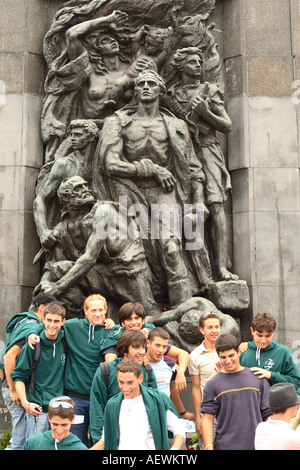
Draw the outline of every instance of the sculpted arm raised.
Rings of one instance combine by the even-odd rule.
[[[45,182],[37,194],[33,204],[33,213],[37,229],[41,244],[45,249],[51,249],[54,245],[56,241],[56,238],[52,230],[48,227],[47,218],[47,205],[50,200],[55,194],[61,182],[66,176],[64,167],[58,159],[53,165],[49,173],[46,178]]]
[[[78,57],[83,53],[85,49],[81,40],[81,38],[95,31],[104,26],[110,25],[113,29],[120,23],[126,20],[129,16],[125,13],[117,10],[105,17],[102,17],[90,20],[77,24],[68,29],[66,33],[66,42],[67,46],[68,54],[71,60],[73,60]]]

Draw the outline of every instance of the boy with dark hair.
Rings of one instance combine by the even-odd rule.
[[[49,429],[47,414],[49,402],[53,396],[60,395],[64,392],[64,377],[66,358],[66,348],[63,340],[64,334],[61,329],[65,321],[66,313],[65,308],[59,303],[52,302],[46,306],[43,313],[44,319],[44,330],[40,336],[40,356],[37,363],[34,365],[34,356],[35,352],[28,343],[23,347],[18,357],[16,367],[11,374],[12,379],[14,380],[17,392],[23,407],[27,412],[27,423],[26,438],[30,437],[33,433],[40,433]],[[27,386],[34,371],[34,382],[31,388]]]
[[[39,331],[43,321],[43,312],[46,305],[52,302],[57,302],[57,299],[50,293],[39,293],[33,298],[28,312],[24,312],[16,314],[7,322],[5,329],[7,334],[2,352],[4,357],[0,359],[0,367],[2,382],[2,394],[4,401],[11,416],[12,428],[12,450],[21,450],[26,440],[26,410],[22,407],[15,388],[15,383],[10,376],[16,365],[17,358],[20,353],[22,348],[27,342],[27,336],[29,332],[35,331]]]
[[[169,450],[168,430],[174,434],[174,443],[172,448],[175,450],[180,450],[185,439],[185,431],[181,421],[177,416],[176,411],[171,401],[165,394],[154,389],[142,386],[143,376],[141,372],[141,367],[136,360],[127,358],[122,360],[117,367],[117,375],[119,386],[121,392],[117,395],[109,400],[105,408],[104,423],[104,431],[101,440],[94,446],[93,450]]]
[[[207,382],[204,388],[201,408],[202,416],[201,431],[205,450],[254,450],[254,438],[257,425],[271,414],[271,410],[263,404],[270,387],[266,379],[258,379],[248,368],[240,366],[239,357],[239,342],[233,335],[223,334],[216,340],[216,349],[222,370]],[[217,424],[215,439],[213,443],[213,425],[216,416]]]
[[[105,407],[109,399],[118,394],[120,390],[117,379],[117,367],[123,358],[133,358],[140,364],[143,376],[143,384],[152,388],[157,388],[155,373],[151,371],[150,381],[147,377],[150,373],[151,366],[144,366],[144,360],[146,349],[147,340],[141,330],[126,330],[122,335],[118,342],[117,347],[118,358],[105,364],[108,369],[107,371],[100,366],[96,372],[92,384],[90,398],[90,428],[92,440],[95,443],[99,441],[102,435],[104,414]]]
[[[261,312],[253,318],[250,329],[253,337],[253,341],[242,345],[242,351],[240,357],[240,361],[241,365],[251,368],[254,374],[261,378],[266,378],[271,386],[277,383],[288,382],[294,385],[298,393],[300,393],[300,372],[291,352],[287,346],[280,344],[273,340],[276,327],[276,321],[272,315],[268,312]]]
[[[67,396],[60,396],[50,400],[48,408],[48,418],[51,429],[43,433],[34,435],[29,438],[24,445],[23,450],[88,450],[86,446],[81,442],[79,438],[70,432],[71,425],[75,418],[75,403]]]
[[[166,356],[169,344],[170,336],[166,329],[162,327],[156,327],[150,331],[147,342],[147,351],[146,355],[148,362],[151,366],[155,374],[159,390],[168,395],[171,399],[181,417],[190,420],[194,420],[194,414],[186,411],[184,406],[180,398],[179,392],[176,386],[176,377],[178,373],[185,374],[186,367],[182,368],[181,363],[177,364],[172,358]],[[187,365],[189,358],[188,352],[179,349],[178,347],[174,349],[186,353]],[[183,358],[185,361],[185,356]]]
[[[146,315],[144,307],[140,302],[135,301],[131,301],[126,303],[122,305],[118,311],[118,317],[119,323],[113,327],[105,341],[104,346],[104,350],[106,354],[116,354],[116,346],[120,338],[124,331],[129,330],[133,330],[137,329],[142,331],[147,339],[150,330],[154,328],[153,324],[144,323],[145,317]]]
[[[72,432],[78,436],[87,447],[89,446],[90,395],[90,391],[94,375],[99,365],[98,363],[110,360],[102,350],[102,345],[109,331],[108,328],[112,327],[114,323],[111,319],[106,318],[107,306],[106,298],[99,294],[92,294],[85,299],[83,307],[85,318],[73,318],[66,321],[63,328],[65,337],[68,347],[68,359],[65,371],[65,388],[64,392],[75,402],[77,411],[75,420],[72,426]],[[31,343],[38,341],[38,336],[32,335]]]
[[[108,335],[103,344],[102,352],[110,356],[111,361],[113,353],[117,356],[116,345],[123,332],[127,330],[131,330],[140,329],[148,339],[151,330],[155,328],[154,324],[144,323],[145,315],[145,310],[142,304],[138,302],[133,301],[125,303],[119,310],[118,315],[120,324],[115,326]],[[183,392],[187,388],[186,383],[185,372],[187,368],[189,360],[189,354],[185,351],[168,343],[165,353],[170,356],[178,362],[178,367],[176,379],[176,389],[174,393]]]

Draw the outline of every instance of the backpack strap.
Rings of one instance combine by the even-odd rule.
[[[32,393],[33,391],[35,370],[40,358],[41,350],[41,343],[39,342],[34,345],[34,352],[32,368],[32,372],[30,377],[27,383],[27,387],[28,387],[30,392]],[[62,342],[65,350],[65,354],[67,358],[68,347],[67,343],[65,339],[66,338],[62,338]]]
[[[40,358],[41,349],[41,345],[40,342],[39,342],[34,345],[34,354],[33,359],[32,370],[31,375],[27,383],[27,387],[29,387],[29,391],[32,393],[33,392],[34,382],[34,378],[36,366]]]
[[[110,370],[107,362],[101,362],[99,364],[102,374],[103,375],[106,387],[108,387],[109,384],[109,380]]]
[[[146,371],[148,375],[148,387],[151,387],[151,379],[152,371],[153,371],[152,367],[148,362],[145,366]]]

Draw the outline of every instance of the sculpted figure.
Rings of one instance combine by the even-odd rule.
[[[179,204],[183,208],[184,204],[203,205],[203,187],[204,177],[201,166],[195,155],[187,127],[184,121],[176,118],[166,110],[159,108],[159,98],[165,91],[165,84],[159,75],[151,70],[144,70],[135,81],[135,94],[138,105],[125,107],[106,119],[104,124],[96,153],[98,161],[98,170],[94,172],[98,187],[105,186],[109,197],[116,201],[122,196],[127,197],[131,204],[139,204],[146,208],[150,215],[152,205],[166,205],[170,209]],[[181,241],[172,231],[166,239],[161,234],[156,241],[148,237],[144,242],[148,261],[151,266],[151,249],[155,250],[153,273],[159,261],[166,276],[170,305],[175,306],[191,296],[191,289],[183,256]]]
[[[174,63],[181,76],[181,80],[169,89],[170,107],[178,117],[185,119],[193,136],[193,141],[196,153],[202,165],[206,180],[205,187],[205,202],[210,212],[209,222],[210,226],[209,234],[217,280],[235,280],[239,278],[228,270],[227,249],[227,227],[224,204],[231,192],[231,185],[230,176],[227,170],[223,153],[216,132],[229,133],[231,129],[231,121],[224,107],[223,95],[216,84],[201,83],[201,77],[202,59],[200,49],[192,47],[177,50],[174,56]]]
[[[86,120],[72,120],[70,127],[70,135],[73,151],[65,157],[61,157],[45,165],[45,174],[39,177],[41,181],[37,187],[37,193],[33,205],[33,212],[38,234],[43,248],[47,249],[51,249],[57,240],[53,231],[53,227],[60,219],[60,210],[58,205],[54,203],[53,214],[53,220],[51,220],[51,202],[56,196],[57,191],[61,182],[66,178],[76,175],[83,177],[91,187],[91,182],[93,162],[95,147],[94,143],[98,135],[98,127],[92,121]]]
[[[66,130],[70,121],[74,119],[91,119],[101,127],[103,119],[110,114],[118,107],[122,106],[132,98],[132,90],[125,89],[125,84],[131,83],[126,80],[123,87],[118,93],[114,90],[114,100],[111,99],[111,94],[114,84],[121,76],[125,75],[129,65],[125,60],[121,60],[119,44],[116,38],[116,31],[128,18],[127,14],[116,10],[112,14],[85,21],[72,26],[65,32],[66,50],[68,61],[63,56],[60,62],[56,63],[47,79],[46,86],[47,94],[43,109],[42,122],[42,131],[43,139],[47,146],[45,158],[47,162],[54,158],[55,153],[66,136]]]
[[[56,297],[66,302],[69,311],[78,314],[82,306],[82,299],[89,293],[101,292],[109,299],[115,299],[121,304],[129,301],[133,298],[143,303],[146,309],[156,316],[160,311],[154,300],[150,286],[151,278],[151,273],[146,261],[142,243],[138,240],[133,240],[120,236],[123,229],[121,224],[128,224],[127,218],[115,217],[119,207],[115,203],[95,201],[86,181],[79,176],[74,176],[64,180],[59,187],[58,192],[59,200],[64,209],[61,222],[54,228],[57,235],[56,243],[48,257],[40,284],[35,290],[55,292]],[[108,233],[104,232],[104,228],[108,224],[110,228]]]

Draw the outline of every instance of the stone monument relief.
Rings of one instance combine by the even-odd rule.
[[[210,19],[216,0],[76,0],[62,5],[44,39],[44,56],[48,67],[41,124],[42,137],[45,149],[44,163],[38,177],[33,212],[41,247],[33,262],[41,264],[41,279],[34,292],[49,291],[66,303],[69,316],[82,316],[83,299],[90,294],[99,292],[107,298],[112,318],[123,303],[133,300],[139,301],[145,306],[148,321],[167,328],[176,344],[190,351],[202,340],[197,337],[199,316],[209,309],[220,313],[223,330],[238,335],[237,319],[246,314],[249,303],[248,286],[231,269],[228,246],[229,232],[225,204],[231,193],[231,180],[218,136],[230,133],[232,124],[227,112],[219,79],[222,64],[214,37],[214,25]]]

